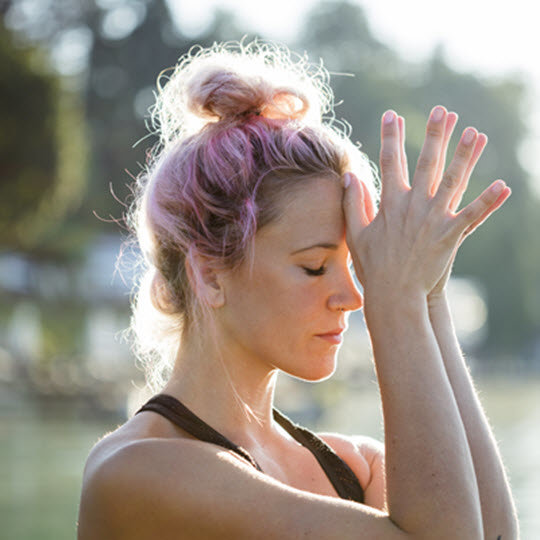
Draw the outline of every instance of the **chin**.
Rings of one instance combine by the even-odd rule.
[[[322,382],[328,379],[334,374],[335,370],[335,369],[325,374],[316,376],[300,377],[303,380],[307,382],[314,382],[312,383]]]
[[[287,371],[288,374],[296,378],[309,382],[321,382],[331,377],[335,372],[337,365],[337,353],[333,354],[327,355],[321,358],[315,359],[313,357],[302,365],[302,369],[298,369],[293,371]]]

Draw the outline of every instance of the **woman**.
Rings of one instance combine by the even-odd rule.
[[[505,202],[511,190],[499,179],[461,211],[456,211],[487,138],[471,127],[466,130],[445,173],[446,149],[458,116],[439,105],[432,111],[414,178],[409,182],[404,145],[404,119],[389,109],[381,119],[381,199],[377,211],[369,162],[348,139],[320,117],[329,111],[331,97],[321,70],[315,73],[301,61],[295,63],[283,49],[254,43],[248,46],[218,46],[184,56],[160,94],[154,112],[163,140],[143,181],[134,221],[149,270],[141,283],[134,318],[141,351],[174,366],[165,386],[133,418],[95,445],[86,464],[79,520],[79,538],[313,539],[510,539],[518,536],[514,507],[501,460],[455,338],[445,292],[454,257],[462,240]],[[319,381],[332,375],[350,311],[364,307],[383,405],[385,446],[369,438],[311,434],[273,409],[274,388],[279,370],[305,380]],[[365,293],[363,298],[353,282],[351,261]],[[148,327],[149,314],[162,325]]]

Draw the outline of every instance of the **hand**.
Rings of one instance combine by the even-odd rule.
[[[452,200],[449,206],[450,211],[455,212],[461,202],[463,194],[466,191],[471,174],[488,142],[486,134],[480,133],[477,138],[471,158],[459,185],[456,196]],[[437,173],[434,178],[431,192],[433,195],[438,185],[439,186],[443,176],[446,157],[446,150],[458,118],[457,113],[451,112],[446,115],[446,123],[443,142],[439,159]],[[511,188],[505,187],[493,205],[487,209],[483,216],[472,225],[461,237],[457,247],[459,247],[465,238],[475,230],[492,213],[500,207],[511,194]],[[445,295],[446,288],[455,258],[457,252],[456,248],[442,277],[428,295],[428,304]],[[406,158],[404,150],[404,121],[401,117],[399,118],[402,161],[406,164]]]
[[[426,138],[420,155],[411,188],[409,183],[404,145],[404,120],[391,110],[384,114],[382,126],[381,163],[382,190],[380,207],[377,215],[366,187],[348,172],[349,185],[344,195],[344,209],[347,231],[347,239],[357,274],[368,296],[372,290],[377,296],[386,295],[392,297],[408,292],[420,293],[424,295],[435,294],[444,289],[456,252],[463,239],[499,207],[511,192],[501,180],[495,182],[474,201],[459,212],[454,213],[467,187],[470,175],[487,141],[486,135],[480,135],[473,127],[465,130],[452,161],[443,175],[444,165],[449,140],[457,119],[456,113],[449,113],[442,107],[435,107],[428,122]]]

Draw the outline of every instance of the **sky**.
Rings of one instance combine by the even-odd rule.
[[[454,0],[447,2],[432,0],[354,0],[364,8],[373,33],[378,39],[398,51],[403,57],[413,61],[429,57],[434,48],[440,44],[444,46],[448,63],[455,69],[493,77],[517,73],[529,83],[531,90],[527,105],[530,136],[519,153],[523,165],[536,180],[537,193],[540,197],[540,96],[540,32],[537,11],[537,3],[531,0],[514,0],[510,3],[481,0]],[[192,2],[168,0],[184,33],[195,35],[209,22],[214,8],[219,6],[230,9],[236,14],[238,21],[269,38],[292,43],[305,15],[318,0],[283,0],[261,1],[235,0],[199,0]]]

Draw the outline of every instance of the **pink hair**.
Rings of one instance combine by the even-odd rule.
[[[161,139],[146,173],[139,178],[139,196],[131,217],[146,263],[145,273],[139,284],[132,325],[137,339],[139,357],[147,360],[147,379],[157,387],[163,382],[162,373],[170,368],[183,331],[196,323],[205,309],[186,272],[186,264],[201,256],[222,268],[234,268],[244,262],[256,232],[278,217],[285,196],[315,176],[338,180],[347,170],[353,170],[373,189],[372,167],[367,159],[330,118],[323,122],[323,114],[331,112],[332,94],[327,84],[328,73],[321,67],[310,66],[303,58],[293,60],[289,51],[276,45],[254,42],[249,45],[230,43],[190,52],[181,59],[164,87],[158,82],[159,91],[152,119]]]

